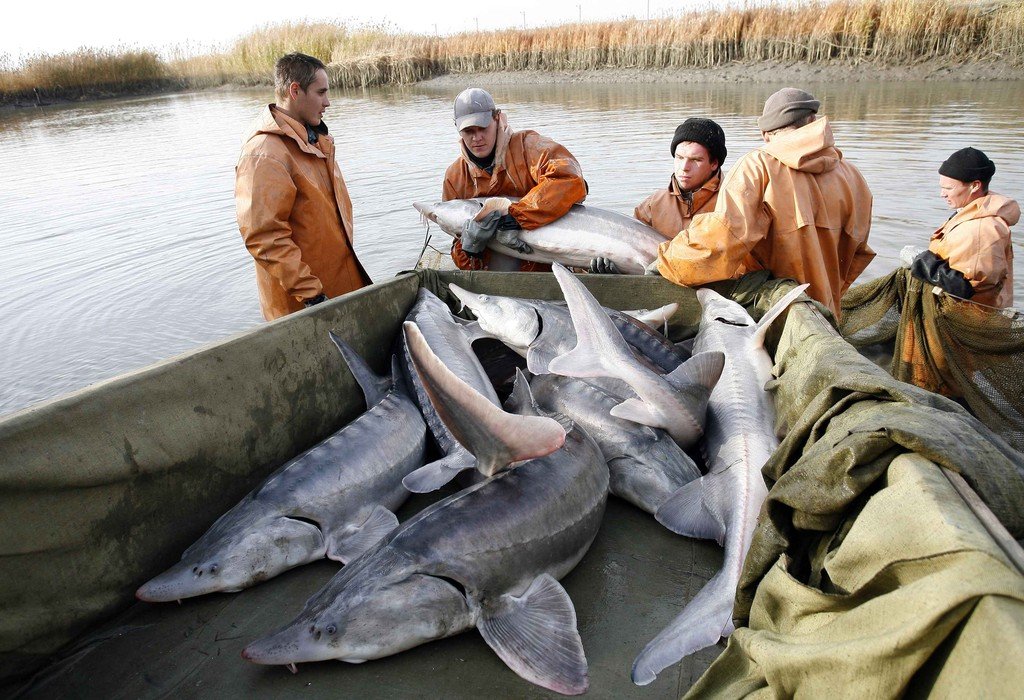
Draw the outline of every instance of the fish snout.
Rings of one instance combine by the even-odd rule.
[[[424,218],[436,223],[436,216],[434,212],[434,206],[435,205],[417,202],[412,205],[419,213]]]

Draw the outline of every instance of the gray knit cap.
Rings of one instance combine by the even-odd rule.
[[[808,92],[795,88],[783,88],[773,94],[766,100],[762,114],[757,123],[759,130],[763,132],[768,132],[788,126],[805,117],[817,113],[821,103]]]

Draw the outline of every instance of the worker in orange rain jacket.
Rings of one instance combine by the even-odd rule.
[[[841,296],[875,256],[868,244],[872,197],[863,175],[836,149],[828,118],[816,118],[820,102],[803,90],[784,88],[768,98],[758,123],[765,145],[741,158],[723,180],[714,212],[695,216],[688,228],[660,246],[658,259],[647,269],[678,284],[692,286],[735,278],[753,270],[768,269],[776,278],[791,278],[810,285],[807,293],[838,316]]]
[[[275,67],[275,89],[278,103],[268,106],[244,145],[236,169],[235,201],[238,225],[247,248],[255,260],[258,289],[263,316],[269,321],[370,284],[370,279],[357,258],[353,245],[352,204],[335,157],[335,145],[321,116],[329,105],[328,78],[323,62],[313,57],[293,52],[278,60]]]
[[[654,192],[635,208],[634,216],[638,220],[650,226],[669,239],[688,227],[693,216],[699,213],[707,213],[714,210],[722,175],[721,167],[727,155],[724,130],[715,122],[706,118],[690,117],[677,127],[671,143],[670,152],[674,160],[674,172],[667,187]]]
[[[955,212],[932,236],[927,250],[920,253],[908,263],[912,274],[959,297],[990,306],[1003,308],[1013,306],[1013,253],[1011,245],[1010,227],[1020,220],[1020,208],[1015,200],[989,191],[989,184],[996,170],[994,163],[980,150],[969,147],[954,152],[939,168],[940,195]],[[906,266],[914,250],[914,246],[906,246],[900,256]]]
[[[547,270],[550,266],[515,259],[486,249],[487,243],[494,237],[504,245],[528,253],[530,248],[516,236],[516,231],[534,229],[554,221],[568,212],[572,205],[584,200],[587,188],[579,164],[569,151],[557,143],[530,130],[514,132],[508,126],[506,116],[497,108],[490,94],[480,88],[470,88],[460,93],[454,104],[455,125],[460,136],[461,155],[445,172],[442,200],[489,197],[477,220],[468,222],[461,238],[455,241],[451,254],[458,268],[470,270],[511,270],[528,271]],[[521,197],[517,203],[511,203],[503,197]]]

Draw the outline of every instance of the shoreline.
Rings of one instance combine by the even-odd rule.
[[[526,84],[604,84],[627,83],[653,84],[676,83],[709,84],[742,84],[842,82],[900,82],[923,81],[976,82],[1003,82],[1024,81],[1024,67],[991,61],[982,61],[954,64],[938,60],[932,60],[910,65],[877,65],[870,62],[837,62],[823,63],[762,61],[753,63],[735,62],[711,68],[606,68],[578,70],[471,72],[441,74],[425,80],[402,84],[430,87],[459,87],[471,82],[493,85]],[[273,88],[269,79],[265,86],[255,86],[250,82],[230,81],[221,85],[192,87],[177,81],[165,81],[118,91],[106,87],[72,96],[41,94],[37,103],[30,98],[5,101],[0,99],[0,112],[186,92],[197,92],[262,87]],[[339,92],[372,88],[344,87],[335,89]]]
[[[879,65],[868,62],[842,62],[820,63],[763,61],[752,63],[738,62],[712,68],[608,68],[574,71],[536,71],[448,73],[415,84],[419,85],[451,87],[463,85],[468,81],[486,82],[493,85],[520,84],[595,83],[669,83],[673,82],[705,84],[725,83],[822,82],[887,82],[932,81],[969,82],[1024,81],[1024,66],[1015,66],[989,61],[955,64],[934,60],[910,65]]]

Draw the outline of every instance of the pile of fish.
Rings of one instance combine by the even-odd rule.
[[[741,306],[709,290],[697,291],[703,313],[692,356],[629,314],[602,308],[578,278],[556,262],[553,268],[566,304],[477,294],[450,284],[450,291],[477,319],[459,319],[438,297],[423,289],[406,321],[390,379],[379,377],[338,337],[331,335],[366,398],[368,410],[348,426],[279,469],[219,520],[166,572],[138,588],[139,599],[156,602],[246,588],[286,570],[326,556],[346,564],[292,621],[244,648],[243,657],[255,663],[284,665],[333,659],[359,664],[474,628],[508,667],[527,681],[564,694],[582,694],[589,686],[587,661],[571,599],[559,582],[585,556],[599,529],[609,491],[654,515],[662,525],[684,536],[716,540],[725,547],[724,566],[634,661],[632,681],[646,685],[664,668],[732,633],[732,602],[759,511],[767,492],[760,470],[777,445],[772,402],[764,388],[772,367],[763,343],[767,328],[805,288],[792,290],[756,324]],[[500,341],[520,359],[505,405],[471,345],[483,337]],[[400,525],[393,512],[410,493],[436,490],[460,475],[461,488]],[[428,429],[440,458],[426,463]],[[657,310],[647,317],[662,318],[672,310]]]

